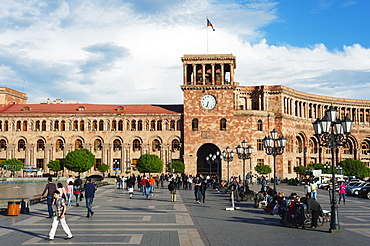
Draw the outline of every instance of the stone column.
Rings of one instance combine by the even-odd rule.
[[[188,84],[187,79],[187,65],[185,64],[183,64],[183,75],[184,83],[182,84],[187,85]]]
[[[211,64],[212,68],[212,85],[215,85],[215,64]]]
[[[231,85],[234,81],[234,65],[232,62],[230,65],[230,83]]]
[[[192,64],[193,68],[193,83],[191,84],[195,85],[196,83],[196,64]]]
[[[202,64],[202,85],[205,85],[205,64]]]
[[[224,77],[225,79],[224,72],[224,64],[221,64],[221,84],[224,85],[225,83]]]

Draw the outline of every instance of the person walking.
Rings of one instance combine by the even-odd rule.
[[[162,190],[164,187],[165,176],[163,172],[160,177],[160,182]]]
[[[152,196],[154,196],[154,188],[155,180],[151,174],[150,177],[148,180],[150,185],[148,194]]]
[[[168,190],[170,191],[171,197],[171,202],[176,202],[176,201],[177,185],[175,179],[176,178],[172,178],[168,186]]]
[[[60,193],[60,197],[62,197],[66,202],[67,200],[67,195],[66,190],[63,186],[62,183],[57,183],[57,189]]]
[[[56,210],[56,214],[53,218],[52,227],[49,233],[49,237],[44,240],[50,241],[54,240],[55,235],[59,222],[60,222],[64,231],[67,235],[67,239],[66,237],[65,240],[69,240],[73,238],[73,236],[66,222],[65,216],[67,207],[65,203],[65,201],[60,195],[60,194],[59,190],[55,190],[53,193],[53,200],[52,205],[55,205]]]
[[[73,181],[70,181],[66,188],[67,192],[67,197],[68,201],[67,206],[71,206],[71,203],[73,191]]]
[[[133,185],[129,185],[128,188],[129,198],[132,199],[134,190]]]
[[[304,186],[304,193],[307,198],[310,198],[311,196],[311,191],[310,182],[308,181]]]
[[[339,203],[338,201],[339,205],[341,202],[342,197],[343,199],[343,204],[345,205],[346,188],[346,186],[343,181],[341,181],[339,187]]]
[[[85,191],[85,198],[86,200],[87,216],[85,217],[89,218],[94,216],[94,212],[91,207],[92,203],[93,203],[93,199],[95,195],[96,188],[94,184],[91,182],[91,178],[87,178],[86,183],[84,187]]]
[[[192,175],[189,175],[188,180],[188,189],[191,190],[192,190],[193,180],[193,179]]]
[[[202,181],[200,187],[201,199],[202,203],[205,203],[205,197],[206,193],[207,185],[204,181]]]
[[[76,207],[79,207],[79,202],[81,201],[82,189],[82,179],[81,181],[80,176],[77,176],[76,180],[74,182],[73,186],[73,190],[76,200]]]
[[[317,201],[317,193],[318,187],[317,183],[313,180],[310,185],[311,191],[311,198],[312,198]]]
[[[201,203],[201,195],[200,188],[202,181],[199,176],[197,176],[195,181],[194,184],[194,191],[195,199],[197,203]]]
[[[45,188],[40,197],[40,200],[47,192],[47,201],[48,215],[50,215],[46,218],[52,218],[53,214],[52,201],[53,203],[54,198],[53,193],[57,188],[55,184],[53,183],[52,182],[52,178],[50,177],[48,178],[48,182],[45,187]]]

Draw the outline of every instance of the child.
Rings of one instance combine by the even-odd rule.
[[[54,199],[52,203],[53,206],[54,204],[56,208],[56,212],[53,218],[52,227],[50,231],[49,236],[48,238],[45,238],[45,240],[50,241],[54,240],[55,233],[58,226],[60,220],[63,229],[67,235],[67,239],[66,237],[65,240],[69,240],[73,238],[73,236],[66,222],[65,217],[66,210],[67,206],[65,204],[65,200],[61,197],[60,196],[60,192],[56,189],[53,193]]]
[[[131,184],[128,189],[130,199],[132,199],[133,194],[134,190],[133,186]]]

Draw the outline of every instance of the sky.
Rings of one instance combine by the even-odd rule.
[[[282,85],[307,93],[344,98],[370,100],[370,1],[364,0],[170,0],[0,0],[0,87],[8,87],[26,93],[29,97],[28,102],[39,103],[51,99],[74,100],[85,103],[110,104],[183,104],[183,98],[180,86],[183,82],[181,57],[185,54],[215,54],[234,54],[237,60],[235,80],[244,86],[269,85]],[[206,17],[212,22],[215,31],[206,25]]]

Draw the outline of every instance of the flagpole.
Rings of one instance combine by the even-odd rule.
[[[206,49],[207,47],[207,53],[205,54],[208,54],[208,31],[209,27],[208,29],[208,24],[206,25],[207,33],[207,44]],[[206,20],[208,20],[208,18],[206,15]]]

